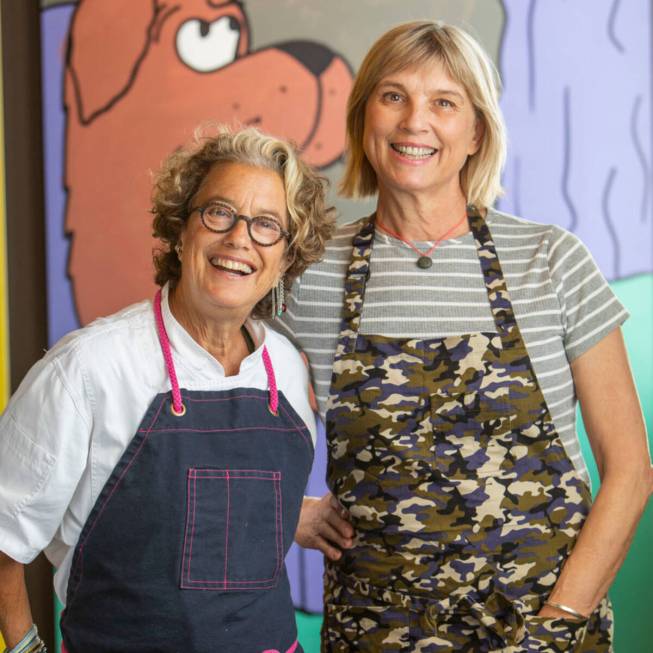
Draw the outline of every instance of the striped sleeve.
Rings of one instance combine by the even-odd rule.
[[[560,305],[564,330],[564,344],[568,359],[571,362],[597,343],[613,330],[625,322],[629,315],[608,284],[589,251],[577,236],[559,227],[554,227],[548,253],[548,257],[551,277]]]

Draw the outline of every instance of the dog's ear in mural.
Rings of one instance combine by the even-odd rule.
[[[68,42],[64,93],[67,112],[65,181],[67,190],[66,229],[71,239],[68,271],[72,280],[76,307],[81,324],[153,294],[151,217],[148,213],[152,172],[168,153],[188,141],[199,124],[210,122],[249,124],[296,142],[308,162],[323,168],[335,162],[343,153],[346,101],[352,84],[352,73],[345,59],[322,44],[306,41],[281,43],[255,51],[249,49],[249,23],[241,3],[188,0],[167,3],[150,0],[80,0],[73,16]]]
[[[109,8],[110,14],[99,20],[107,10],[107,0],[83,0],[75,13],[71,32],[85,35],[82,39],[69,40],[69,71],[74,88],[78,117],[83,124],[88,124],[100,113],[107,110],[127,92],[137,76],[139,67],[152,43],[157,41],[160,28],[169,15],[179,9],[179,5],[143,0],[113,0]],[[230,63],[237,56],[243,56],[249,48],[249,31],[244,13],[239,5],[227,1],[219,18],[211,24],[199,19],[188,20],[178,31],[176,41],[177,52],[182,60],[198,70],[208,72]],[[106,60],[107,52],[111,53],[110,66]]]

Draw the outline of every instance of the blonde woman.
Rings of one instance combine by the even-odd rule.
[[[338,229],[321,263],[308,270],[297,284],[283,323],[311,359],[328,438],[330,490],[351,516],[355,545],[327,564],[323,651],[346,651],[578,651],[599,653],[611,651],[612,613],[606,593],[623,558],[651,490],[651,473],[643,422],[619,327],[627,316],[578,238],[556,226],[538,224],[495,211],[506,140],[499,104],[497,71],[476,41],[457,27],[421,20],[391,29],[372,46],[357,75],[348,105],[348,160],[342,190],[349,197],[379,196],[375,214]],[[575,406],[578,397],[603,481],[593,506],[575,429]]]

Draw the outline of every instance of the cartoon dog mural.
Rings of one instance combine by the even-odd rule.
[[[188,141],[197,125],[209,121],[255,125],[266,131],[291,139],[300,146],[307,161],[319,167],[330,165],[343,151],[346,101],[353,77],[345,60],[319,43],[304,41],[287,42],[253,52],[249,48],[249,25],[241,2],[205,0],[80,0],[72,18],[66,61],[65,100],[67,111],[65,184],[67,188],[66,229],[72,239],[68,271],[72,280],[78,317],[82,324],[153,294],[151,220],[148,211],[151,181],[149,172],[171,151]]]
[[[166,0],[43,0],[43,70],[48,252],[48,326],[51,343],[76,326],[65,262],[71,242],[62,236],[65,197],[73,251],[68,268],[73,277],[77,312],[83,322],[151,293],[149,252],[149,175],[169,150],[189,140],[194,125],[206,119],[252,122],[303,144],[307,158],[323,168],[339,157],[343,144],[344,103],[352,81],[345,58],[357,67],[365,50],[379,34],[400,21],[432,16],[471,28],[494,53],[506,86],[501,101],[511,135],[501,208],[531,219],[558,223],[580,235],[634,313],[625,328],[650,428],[653,390],[650,376],[653,268],[650,244],[653,226],[651,89],[653,40],[650,2],[609,0],[528,0],[413,0],[405,3],[383,0],[323,2],[319,0],[247,0],[247,11],[236,2]],[[612,592],[617,612],[617,650],[640,651],[651,638],[647,609],[653,599],[650,551],[653,523],[650,508]],[[309,610],[321,610],[320,555],[293,546],[288,560],[296,605]],[[318,439],[318,463],[306,493],[319,495],[323,489],[324,439]],[[335,199],[345,220],[361,216],[372,206]],[[313,43],[278,44],[288,37],[326,40],[337,53]],[[64,77],[68,116],[64,127],[62,88]],[[62,163],[65,151],[67,194],[62,187]],[[337,182],[339,165],[324,172]],[[254,49],[248,19],[260,44]],[[207,110],[188,109],[194,101]],[[131,28],[139,37],[127,42]]]

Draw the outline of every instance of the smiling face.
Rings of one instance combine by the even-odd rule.
[[[435,61],[389,75],[381,79],[367,101],[363,137],[363,149],[377,176],[379,192],[418,194],[460,193],[460,172],[469,156],[475,153],[480,146],[481,128],[465,88],[451,78],[440,61]]]
[[[225,233],[216,233],[209,230],[202,224],[199,211],[193,210],[180,239],[182,248],[181,261],[182,272],[178,287],[181,292],[175,294],[182,297],[192,311],[201,315],[214,317],[217,309],[225,311],[224,315],[244,322],[254,307],[279,280],[286,267],[286,239],[282,240],[271,246],[259,246],[250,239],[245,220],[239,220],[231,230]],[[288,229],[288,220],[284,184],[279,174],[271,170],[237,163],[220,163],[214,165],[204,179],[190,206],[194,210],[213,202],[229,208],[238,214],[250,216],[262,216],[278,221],[284,229]]]

